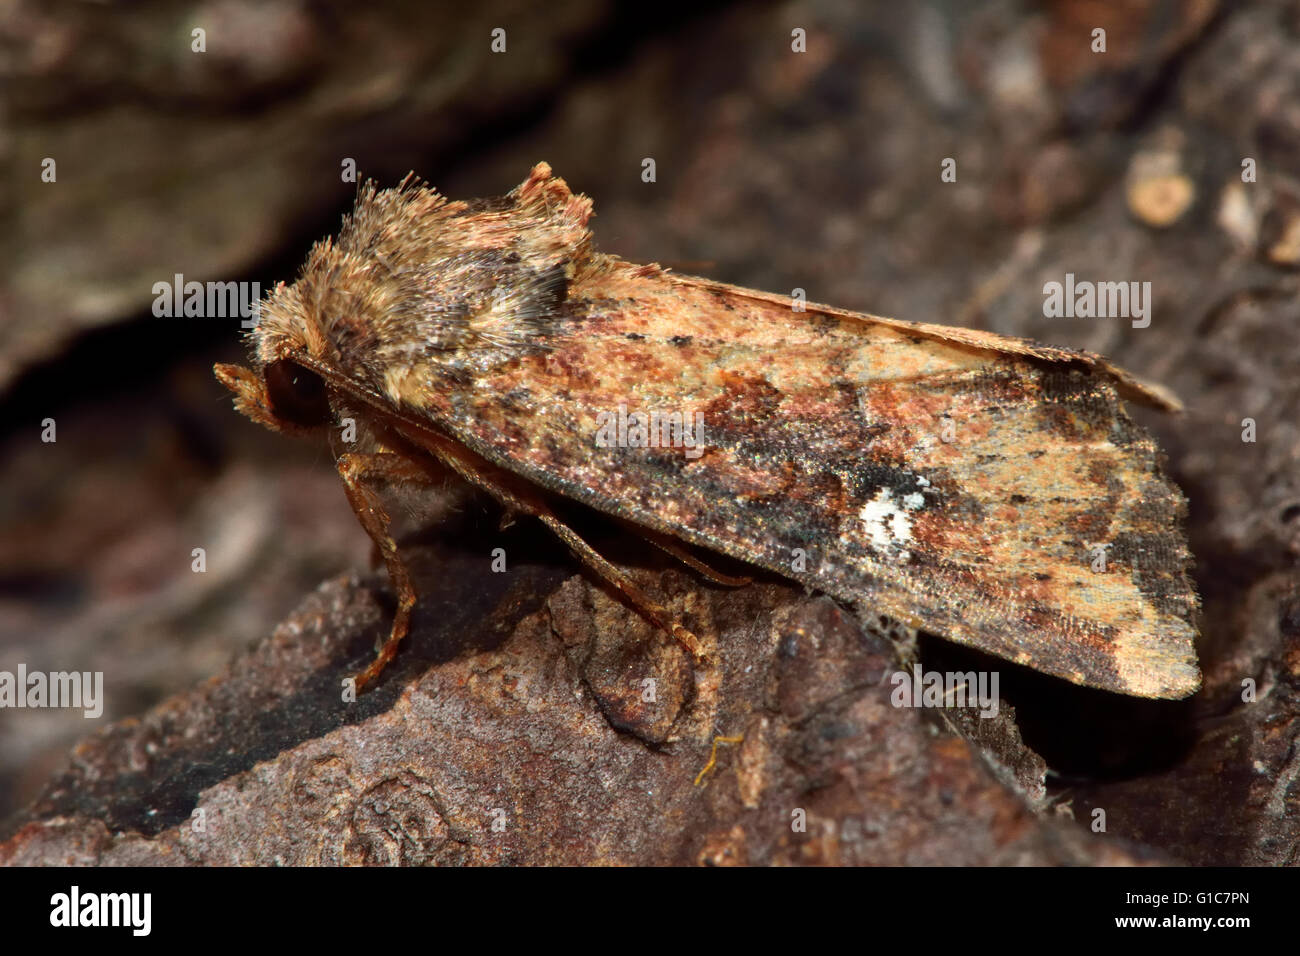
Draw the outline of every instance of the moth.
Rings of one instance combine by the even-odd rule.
[[[693,546],[777,572],[847,603],[1078,684],[1141,697],[1184,698],[1200,686],[1195,647],[1198,600],[1188,575],[1184,496],[1165,474],[1155,441],[1126,414],[1125,399],[1175,411],[1178,400],[1093,354],[985,332],[860,314],[623,261],[595,250],[588,226],[593,206],[542,163],[503,198],[450,201],[410,176],[394,190],[365,185],[338,236],[315,245],[297,282],[278,285],[261,305],[250,368],[222,364],[214,369],[246,416],[281,433],[310,434],[352,416],[364,435],[336,458],[352,509],[383,557],[398,600],[390,635],[356,682],[362,688],[378,676],[407,632],[417,593],[392,537],[378,490],[386,482],[425,484],[452,472],[495,497],[509,514],[536,517],[649,618],[699,656],[696,637],[556,515],[549,502],[570,498],[636,527],[653,542],[716,580]]]

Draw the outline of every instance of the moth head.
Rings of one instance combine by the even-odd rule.
[[[234,393],[236,408],[248,417],[273,430],[290,433],[308,433],[328,424],[332,416],[327,388],[317,373],[290,358],[281,358],[266,364],[256,371],[238,365],[218,364],[213,368],[217,378]]]
[[[381,394],[395,402],[419,402],[429,381],[441,373],[462,376],[515,360],[522,352],[543,349],[565,306],[570,286],[588,269],[599,269],[587,225],[592,213],[591,200],[576,194],[543,163],[504,198],[453,203],[412,177],[386,191],[366,182],[338,237],[315,244],[296,282],[278,284],[259,305],[257,326],[250,336],[254,368],[220,365],[215,373],[235,394],[239,411],[278,432],[302,432],[329,423],[329,390],[313,368],[326,369],[349,382]]]

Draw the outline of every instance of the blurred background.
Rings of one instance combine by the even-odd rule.
[[[62,711],[0,711],[0,818],[28,802],[78,738],[217,673],[235,650],[262,638],[322,580],[366,565],[370,545],[351,515],[325,450],[275,437],[234,413],[210,366],[243,355],[238,319],[154,318],[154,283],[172,280],[291,282],[313,241],[335,232],[358,187],[341,175],[348,161],[386,187],[412,170],[454,199],[502,194],[541,160],[595,201],[594,236],[600,250],[745,285],[905,319],[971,326],[1097,351],[1182,395],[1189,412],[1174,419],[1134,412],[1156,432],[1191,503],[1190,532],[1204,604],[1205,692],[1179,712],[1184,749],[1135,776],[1076,786],[1073,799],[1141,808],[1184,793],[1187,813],[1152,815],[1143,837],[1193,862],[1296,862],[1297,695],[1300,690],[1300,98],[1300,5],[1282,0],[994,0],[870,3],[830,0],[624,4],[563,0],[548,4],[217,0],[197,3],[0,0],[0,461],[0,668],[104,670],[107,710],[99,723]],[[1152,323],[1045,317],[1042,286],[1071,272],[1083,279],[1152,282]],[[1254,680],[1260,704],[1242,705],[1242,679]],[[206,548],[207,572],[191,572],[193,547]],[[45,419],[56,421],[57,442],[40,440]],[[1245,418],[1255,421],[1256,442],[1242,441]]]

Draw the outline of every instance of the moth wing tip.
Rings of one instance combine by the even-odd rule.
[[[1173,390],[1163,385],[1145,379],[1104,360],[1100,360],[1103,368],[1117,383],[1123,397],[1171,413],[1182,413],[1186,407]]]
[[[1122,641],[1118,649],[1117,663],[1122,691],[1128,694],[1148,698],[1175,700],[1187,698],[1202,688],[1202,677],[1193,643],[1189,635],[1181,634],[1172,643],[1149,636],[1142,639]]]
[[[1196,664],[1184,667],[1180,666],[1176,671],[1165,675],[1158,690],[1144,693],[1143,696],[1161,699],[1174,700],[1179,700],[1187,698],[1198,692],[1202,687],[1202,679],[1200,671]]]

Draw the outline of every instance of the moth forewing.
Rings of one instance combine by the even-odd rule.
[[[1191,558],[1181,533],[1184,499],[1162,472],[1155,443],[1125,413],[1120,395],[1171,408],[1172,398],[1093,355],[980,332],[903,322],[813,305],[798,313],[783,298],[637,265],[594,252],[586,226],[592,208],[542,164],[509,196],[484,204],[448,203],[423,187],[364,193],[336,244],[318,248],[298,284],[276,292],[264,307],[255,345],[263,367],[290,357],[385,420],[405,438],[516,509],[539,517],[625,594],[633,585],[550,515],[538,488],[569,497],[633,524],[788,575],[840,599],[1076,683],[1144,697],[1185,697],[1200,685],[1194,647],[1197,600],[1186,571]],[[637,604],[687,644],[679,627],[642,594]],[[240,399],[257,420],[266,404]]]

